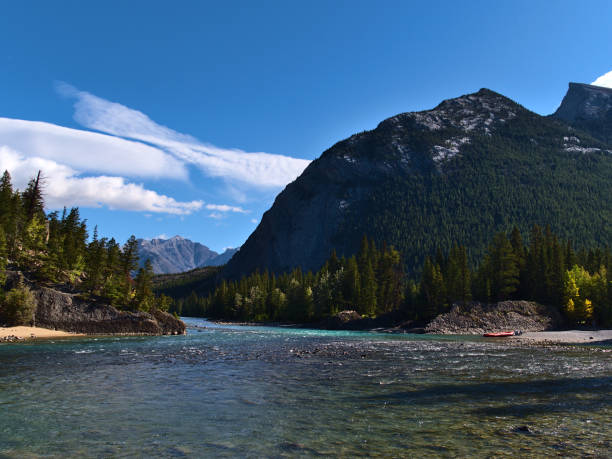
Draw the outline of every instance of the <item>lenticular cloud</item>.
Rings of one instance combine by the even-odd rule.
[[[189,214],[202,208],[202,201],[180,202],[172,198],[147,189],[143,185],[127,182],[123,177],[107,176],[81,177],[78,172],[70,167],[52,160],[35,156],[26,156],[3,145],[0,149],[0,170],[7,170],[11,172],[13,184],[18,188],[23,189],[31,177],[41,170],[47,179],[45,185],[45,198],[47,207],[53,209],[69,206],[100,207],[104,205],[111,209],[115,209],[184,215]]]
[[[258,187],[278,187],[283,186],[297,178],[309,163],[309,161],[285,156],[266,153],[250,153],[234,149],[225,149],[201,142],[191,136],[177,132],[169,128],[156,123],[143,113],[120,104],[108,101],[87,92],[79,90],[62,82],[57,88],[61,94],[76,99],[74,119],[83,126],[120,137],[146,142],[172,154],[175,158],[198,167],[207,175],[226,179]]]

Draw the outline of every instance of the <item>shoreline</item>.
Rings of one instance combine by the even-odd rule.
[[[491,342],[501,342],[508,340],[523,344],[555,344],[564,345],[579,344],[612,345],[612,329],[602,329],[600,330],[562,330],[546,331],[524,332],[520,335],[517,335],[505,338],[490,338]],[[301,324],[279,323],[269,322],[265,323],[251,322],[235,322],[224,320],[209,320],[214,323],[221,325],[244,326],[262,326],[288,328],[303,328],[307,329],[324,330],[314,324]],[[406,329],[399,327],[377,327],[373,328],[353,329],[345,329],[349,331],[359,331],[379,333],[398,334],[425,334],[431,336],[438,335],[433,333],[429,333],[415,332],[423,329]],[[474,333],[472,334],[462,334],[462,336],[482,337],[481,333]],[[441,333],[439,336],[448,336]]]
[[[527,343],[542,344],[594,344],[598,345],[605,344],[612,344],[612,330],[605,330],[574,330],[552,331],[524,332],[522,335],[510,337],[510,339]]]
[[[40,339],[64,338],[69,337],[83,337],[88,335],[80,333],[75,333],[39,327],[19,326],[13,327],[0,327],[0,342],[19,342]]]

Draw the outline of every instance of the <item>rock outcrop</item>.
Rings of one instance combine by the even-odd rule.
[[[333,330],[337,330],[352,329],[349,324],[357,322],[363,320],[360,314],[353,310],[345,310],[339,312],[333,316],[327,318],[322,321],[318,324],[318,328],[323,329]]]
[[[564,121],[577,128],[587,132],[600,140],[610,143],[612,143],[612,88],[608,88],[578,83],[569,83],[569,88],[561,104],[553,116]]]
[[[485,304],[476,302],[465,304],[455,304],[449,312],[439,315],[426,326],[425,332],[433,334],[482,334],[486,332],[512,331],[519,330],[524,332],[554,330],[558,328],[563,324],[563,320],[558,310],[529,301],[504,301],[494,304]]]
[[[155,311],[151,314],[143,312],[132,312],[120,311],[107,304],[81,300],[78,295],[60,292],[50,288],[41,287],[33,290],[37,305],[34,315],[34,322],[37,326],[80,333],[93,334],[131,334],[154,335],[185,334],[185,324],[166,312]]]
[[[83,299],[79,294],[62,292],[52,288],[42,287],[27,281],[21,273],[9,271],[6,288],[11,288],[21,283],[28,285],[37,301],[32,320],[33,325],[40,327],[78,333],[91,334],[170,335],[185,334],[185,325],[182,321],[167,313],[157,310],[150,313],[120,311],[109,305],[99,301]]]

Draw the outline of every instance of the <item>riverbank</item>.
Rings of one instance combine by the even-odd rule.
[[[86,335],[79,333],[73,333],[64,331],[37,327],[18,326],[14,327],[0,327],[0,342],[10,342],[34,339],[45,339],[71,337],[80,337]]]
[[[519,336],[512,337],[511,339],[529,343],[548,344],[612,344],[612,330],[568,330],[564,331],[550,331],[526,332]]]

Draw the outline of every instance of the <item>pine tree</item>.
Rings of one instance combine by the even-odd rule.
[[[5,235],[4,230],[2,226],[0,226],[0,287],[4,286],[6,279],[6,270],[8,261],[7,256],[7,248]]]
[[[360,297],[358,303],[358,313],[366,315],[374,315],[377,310],[377,291],[378,287],[373,266],[371,260],[367,260],[360,276],[361,283],[360,288]]]
[[[43,195],[44,179],[41,174],[39,170],[35,179],[31,179],[26,189],[22,194],[23,207],[25,212],[27,222],[31,221],[35,216],[44,217],[44,199]]]
[[[346,267],[344,271],[343,281],[342,283],[343,297],[346,303],[343,308],[358,309],[358,303],[360,295],[360,288],[361,284],[357,262],[355,257],[353,256],[346,261]]]
[[[137,310],[148,311],[155,308],[155,297],[153,292],[152,281],[154,274],[151,261],[147,259],[143,267],[139,269],[135,281],[135,288],[134,305]]]
[[[12,217],[13,203],[13,191],[11,181],[11,177],[8,171],[5,171],[0,180],[0,224],[5,232],[9,229],[9,223]]]
[[[434,317],[445,309],[445,300],[446,296],[444,279],[439,265],[433,263],[429,257],[427,257],[424,264],[420,287],[423,305],[423,315],[419,318],[429,319]]]
[[[490,278],[493,297],[499,301],[507,299],[515,292],[519,283],[519,271],[518,264],[512,246],[504,233],[502,232],[496,234],[488,251],[490,258],[491,267],[488,271],[493,276]]]
[[[447,265],[447,274],[445,278],[447,298],[450,305],[457,300],[466,304],[471,298],[471,273],[468,266],[467,253],[465,247],[455,244],[451,249]]]

